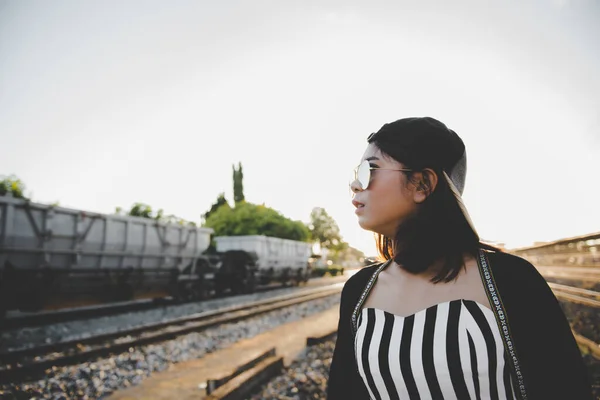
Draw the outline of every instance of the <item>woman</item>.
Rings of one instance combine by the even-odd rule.
[[[437,120],[426,117],[403,119],[387,124],[368,138],[368,145],[351,184],[359,226],[376,233],[378,250],[386,262],[364,268],[347,281],[342,293],[337,341],[332,361],[328,386],[328,399],[543,399],[592,399],[585,367],[566,318],[546,282],[532,265],[523,259],[503,252],[480,241],[461,200],[466,174],[466,148],[456,133]]]

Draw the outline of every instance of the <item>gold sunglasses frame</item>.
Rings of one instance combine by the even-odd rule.
[[[394,171],[411,172],[415,170],[406,168],[396,169],[389,168],[371,167],[368,160],[363,160],[358,166],[354,168],[353,173],[354,171],[354,178],[349,184],[351,192],[353,193],[351,185],[357,180],[360,186],[360,190],[365,190],[369,187],[371,179],[371,171],[376,170],[385,170]],[[362,182],[358,178],[358,171],[362,165],[366,164],[369,172],[369,175],[367,184],[364,188]]]

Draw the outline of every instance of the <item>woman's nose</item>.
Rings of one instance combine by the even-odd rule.
[[[359,179],[354,179],[350,184],[350,189],[353,193],[357,193],[363,190],[358,180]]]

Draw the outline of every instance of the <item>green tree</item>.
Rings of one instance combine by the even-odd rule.
[[[226,206],[229,207],[229,205],[225,197],[225,193],[220,193],[216,201],[207,212],[202,215],[203,222],[204,221],[206,221],[210,216],[213,213],[222,206]]]
[[[314,207],[311,213],[309,226],[312,240],[319,243],[322,248],[332,248],[341,244],[342,240],[338,226],[334,219],[321,207]]]
[[[148,205],[144,203],[138,202],[133,205],[128,213],[129,216],[132,216],[146,218],[154,218],[151,206]]]
[[[310,233],[307,226],[300,221],[294,221],[285,217],[275,210],[264,205],[258,205],[246,202],[242,202],[237,204],[235,208],[227,207],[220,207],[215,211],[206,219],[205,226],[213,229],[215,236],[263,235],[268,236],[301,241],[310,241]]]
[[[131,208],[126,214],[130,216],[153,219],[162,223],[174,224],[187,225],[197,226],[196,223],[188,221],[173,214],[165,215],[163,209],[159,209],[155,214],[152,210],[152,207],[145,203],[138,202],[134,204]],[[115,214],[119,215],[123,215],[123,209],[120,207],[116,207]]]
[[[245,201],[243,190],[243,173],[241,161],[238,165],[238,169],[236,170],[235,166],[236,165],[232,166],[233,170],[233,181],[234,201],[237,205],[237,203]]]
[[[25,186],[23,182],[14,175],[6,176],[1,177],[0,184],[0,196],[5,196],[10,193],[13,197],[23,199],[27,199],[24,194]]]

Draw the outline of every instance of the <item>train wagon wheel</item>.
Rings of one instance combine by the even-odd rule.
[[[282,270],[282,271],[279,279],[283,286],[284,287],[294,286],[295,284],[295,277],[291,268],[288,267]]]
[[[241,294],[245,293],[246,289],[246,281],[245,277],[241,276],[234,276],[230,285],[230,287],[232,294]]]
[[[134,295],[134,290],[132,286],[130,284],[126,283],[119,283],[115,288],[113,300],[114,298],[114,301],[128,301],[133,299]]]
[[[175,291],[171,294],[175,299],[178,302],[185,302],[189,301],[192,297],[192,291],[190,286],[188,282],[180,282],[176,287]]]
[[[44,302],[43,294],[34,292],[29,292],[29,293],[22,295],[19,307],[19,310],[27,312],[33,312],[38,311],[42,309]]]
[[[310,263],[307,263],[304,269],[302,270],[303,274],[303,275],[302,279],[304,283],[307,283],[310,278],[312,274],[312,267]]]
[[[14,305],[13,305],[9,303],[10,295],[13,293],[9,293],[7,289],[5,288],[4,284],[1,280],[0,283],[0,319],[3,319],[5,317],[8,310],[14,308]]]
[[[195,282],[195,283],[192,288],[192,299],[195,300],[203,300],[208,298],[210,294],[206,284],[204,282],[200,281],[199,282]]]
[[[220,297],[224,296],[225,292],[225,288],[221,285],[216,285],[215,290],[215,297]]]
[[[245,284],[244,292],[248,294],[254,293],[256,291],[257,281],[256,275],[255,272],[249,272]]]
[[[53,276],[51,272],[45,269],[37,272],[30,277],[27,287],[21,287],[22,292],[18,294],[20,299],[19,304],[19,310],[24,311],[33,312],[41,310],[48,301],[53,281]]]
[[[301,283],[306,281],[304,277],[306,275],[302,272],[305,272],[301,269],[297,269],[296,272],[293,282],[293,285],[296,286],[300,286]]]

